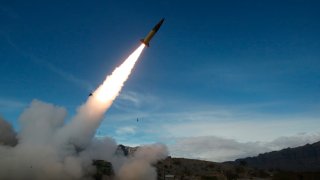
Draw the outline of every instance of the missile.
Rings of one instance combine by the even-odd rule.
[[[145,38],[140,40],[142,43],[149,47],[149,43],[150,41],[158,30],[159,30],[161,26],[164,21],[164,18],[163,18],[159,21],[160,22],[156,24],[153,28],[148,34]]]

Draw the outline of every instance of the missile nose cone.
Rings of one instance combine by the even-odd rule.
[[[162,24],[163,23],[165,19],[163,18],[162,18],[159,23],[160,24]]]
[[[164,21],[164,18],[162,18],[156,25],[154,28],[154,30],[156,30],[157,31],[161,26]]]

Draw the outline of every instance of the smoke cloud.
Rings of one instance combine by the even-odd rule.
[[[0,145],[5,145],[12,146],[16,145],[17,141],[16,136],[16,134],[13,129],[12,126],[0,117]]]
[[[121,180],[145,180],[156,179],[157,175],[155,168],[149,165],[151,164],[155,164],[159,159],[163,159],[168,156],[168,151],[166,147],[164,145],[160,144],[155,144],[151,146],[143,146],[136,151],[138,152],[135,152],[134,156],[130,158],[128,162],[123,165],[120,169],[118,174],[118,178]]]
[[[116,142],[111,138],[106,137],[102,139],[98,139],[94,138],[95,132],[100,123],[103,116],[114,100],[119,94],[124,83],[128,78],[136,62],[144,47],[142,44],[134,53],[129,56],[127,60],[115,70],[95,92],[88,99],[86,103],[79,107],[76,114],[69,123],[65,124],[65,120],[67,112],[65,108],[56,106],[37,100],[33,100],[29,106],[24,110],[19,119],[21,129],[16,135],[9,124],[0,118],[0,179],[87,179],[91,179],[96,170],[92,163],[93,160],[99,159],[111,162],[114,168],[116,179],[122,180],[141,179],[156,179],[156,172],[152,164],[161,159],[166,157],[168,153],[164,145],[157,144],[140,147],[132,156],[126,157],[116,152],[118,147]]]

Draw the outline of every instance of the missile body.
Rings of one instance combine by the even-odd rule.
[[[162,18],[159,23],[154,26],[153,28],[144,39],[141,39],[140,41],[145,44],[145,45],[149,47],[149,43],[150,41],[158,30],[159,30],[161,26],[164,21],[164,18]]]

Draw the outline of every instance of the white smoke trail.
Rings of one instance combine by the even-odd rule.
[[[86,103],[79,108],[76,116],[72,119],[71,123],[66,126],[57,135],[60,137],[56,138],[60,140],[62,139],[67,140],[71,143],[79,147],[82,147],[89,143],[94,135],[96,129],[99,125],[102,118],[104,114],[107,110],[112,104],[115,99],[119,94],[125,82],[128,78],[135,64],[143,50],[145,46],[144,44],[141,44],[120,66],[115,69],[111,75],[107,76],[106,80],[96,89],[88,99]],[[64,138],[60,136],[66,136]]]
[[[119,94],[122,88],[124,83],[128,78],[135,64],[143,50],[145,46],[144,44],[141,44],[139,48],[132,53],[125,61],[125,62],[115,69],[111,75],[107,77],[105,81],[103,83],[93,94],[94,99],[98,101],[101,105],[105,105],[104,109],[106,109],[110,106],[113,101]]]
[[[145,46],[143,43],[139,48],[124,61],[104,82],[88,99],[86,103],[79,107],[78,112],[68,125],[64,125],[64,120],[66,116],[66,111],[64,108],[55,106],[37,100],[33,100],[30,105],[22,114],[20,118],[21,129],[17,136],[18,140],[17,144],[11,142],[11,138],[16,141],[14,132],[8,133],[9,132],[0,133],[3,138],[0,137],[0,179],[50,179],[72,179],[91,179],[96,170],[92,165],[92,160],[99,159],[111,162],[114,168],[116,175],[116,179],[122,180],[151,179],[156,179],[156,170],[150,165],[157,161],[166,157],[168,153],[165,146],[157,144],[139,148],[136,154],[129,158],[121,156],[115,155],[117,145],[115,141],[110,138],[98,139],[93,138],[96,129],[99,125],[104,114],[119,94],[124,83],[128,78],[139,56],[142,52]],[[8,127],[7,124],[0,121],[0,129]]]

